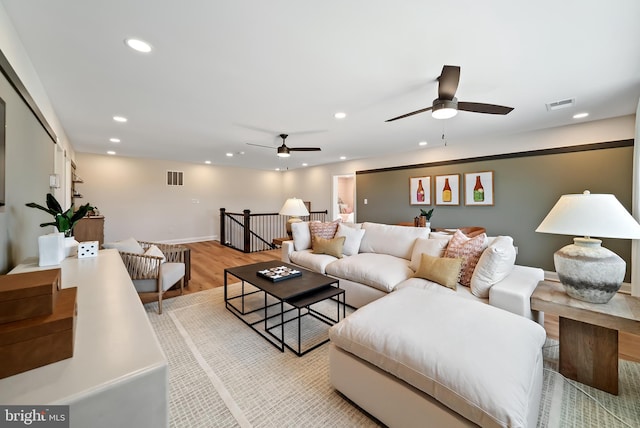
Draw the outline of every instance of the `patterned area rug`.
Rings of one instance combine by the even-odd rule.
[[[334,390],[328,382],[328,346],[324,345],[299,358],[287,349],[284,354],[225,309],[222,287],[163,301],[164,313],[158,316],[156,302],[145,305],[148,315],[169,362],[170,403],[169,404],[170,427],[347,427],[375,427],[381,425]],[[564,379],[557,371],[558,343],[548,339],[544,349],[545,361],[544,384],[538,427],[640,427],[640,364],[620,360],[620,395],[616,396]],[[302,343],[312,343],[325,335],[327,326],[309,317],[304,317]],[[289,323],[285,335],[287,343],[295,344],[297,340],[297,323]],[[335,303],[323,302],[315,307],[335,317]]]

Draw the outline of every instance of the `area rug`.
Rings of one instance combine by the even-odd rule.
[[[324,345],[299,358],[290,351],[281,352],[224,308],[223,288],[216,288],[163,301],[163,315],[157,315],[157,302],[145,305],[149,318],[169,362],[169,414],[171,427],[374,427],[382,425],[334,390],[328,382],[328,346]],[[538,427],[640,427],[640,364],[620,360],[620,394],[616,396],[564,379],[557,371],[558,342],[548,339],[544,349],[545,361],[543,398],[540,408]],[[326,334],[326,325],[305,320],[303,341],[313,341]],[[289,323],[285,336],[288,343],[296,337],[295,323]],[[319,310],[335,310],[332,302],[323,302]]]

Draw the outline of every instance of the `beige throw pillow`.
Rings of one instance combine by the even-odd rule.
[[[436,257],[442,257],[449,241],[448,239],[417,238],[415,241],[409,266],[414,272],[418,270],[421,262],[421,255],[424,253]]]
[[[457,258],[463,258],[462,270],[459,283],[463,285],[470,286],[471,278],[476,265],[482,253],[487,246],[487,237],[485,232],[470,239],[465,235],[461,231],[457,230],[451,239],[446,249],[444,257]]]
[[[414,276],[432,281],[449,288],[456,290],[457,283],[462,267],[463,259],[459,258],[444,258],[431,256],[423,253],[421,256],[420,266]]]
[[[343,247],[345,240],[345,236],[330,239],[326,239],[318,236],[312,236],[313,253],[318,254],[324,254],[331,255],[337,258],[341,258],[343,255]]]

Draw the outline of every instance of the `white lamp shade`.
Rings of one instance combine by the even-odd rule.
[[[562,196],[537,228],[535,232],[602,238],[640,239],[640,225],[614,196],[610,194],[591,194],[586,190],[583,194],[571,194]]]
[[[293,216],[308,216],[309,212],[301,199],[295,198],[290,198],[285,201],[283,206],[279,212],[280,215]]]

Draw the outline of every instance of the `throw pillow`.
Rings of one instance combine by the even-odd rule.
[[[150,256],[161,257],[161,263],[165,263],[166,259],[162,251],[155,245],[151,245],[145,252],[144,255]]]
[[[449,288],[456,290],[458,279],[460,275],[463,262],[463,259],[459,258],[448,258],[436,257],[423,253],[421,256],[421,260],[420,265],[414,276],[432,281]]]
[[[291,224],[292,236],[294,243],[294,250],[299,251],[305,250],[311,248],[311,237],[309,225],[309,222],[297,222]]]
[[[454,234],[447,247],[444,257],[459,258],[463,258],[462,270],[460,278],[460,283],[466,286],[470,286],[471,277],[479,258],[486,247],[487,235],[483,233],[472,238],[468,238],[465,234],[458,230]]]
[[[339,223],[335,237],[345,237],[343,249],[343,254],[347,256],[358,254],[360,244],[365,232],[365,229],[358,229],[351,227],[347,226],[343,223]]]
[[[143,254],[144,250],[142,246],[132,237],[127,239],[119,241],[108,243],[104,243],[102,248],[109,249],[116,249],[120,252],[126,252],[136,254]]]
[[[343,246],[345,241],[345,237],[338,237],[330,239],[326,239],[318,236],[312,236],[313,248],[313,253],[318,254],[325,254],[333,256],[340,259],[343,255]]]
[[[339,219],[332,222],[313,222],[309,223],[309,227],[311,236],[315,236],[326,239],[330,239],[334,237],[341,219]]]
[[[483,252],[478,261],[470,282],[471,291],[475,295],[482,298],[488,298],[490,288],[510,274],[514,267],[516,256],[516,250],[513,244],[513,239],[508,236],[499,236],[493,240],[487,249]]]
[[[421,255],[424,253],[436,257],[442,257],[443,253],[449,242],[449,240],[447,239],[418,238],[415,241],[409,266],[414,272],[418,270],[421,262]]]

